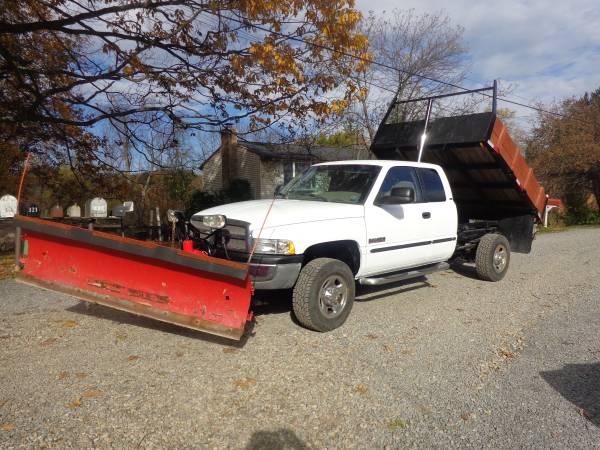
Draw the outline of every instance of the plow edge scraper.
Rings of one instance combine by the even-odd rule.
[[[16,216],[17,234],[16,250],[18,267],[17,280],[43,288],[69,294],[81,299],[139,315],[236,340],[240,339],[251,316],[250,307],[252,288],[246,264],[196,254],[151,243],[29,217]]]

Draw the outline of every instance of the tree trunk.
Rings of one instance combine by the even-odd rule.
[[[596,202],[596,207],[600,209],[600,167],[595,167],[590,173],[590,177],[592,185],[592,189]]]

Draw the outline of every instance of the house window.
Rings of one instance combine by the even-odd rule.
[[[284,184],[286,184],[298,175],[300,174],[310,167],[311,163],[304,161],[284,161],[283,166]]]

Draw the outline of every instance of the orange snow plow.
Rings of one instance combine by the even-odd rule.
[[[196,251],[186,251],[59,223],[16,215],[16,260],[19,270],[16,278],[22,282],[55,291],[66,293],[86,301],[96,303],[135,314],[224,337],[239,340],[244,333],[246,324],[252,317],[250,306],[253,291],[247,264],[211,257]]]

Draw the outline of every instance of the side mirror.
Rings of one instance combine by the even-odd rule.
[[[410,187],[397,187],[391,189],[390,196],[390,203],[397,204],[401,204],[410,203],[414,202],[415,196],[414,190]]]
[[[384,196],[374,204],[377,205],[397,205],[402,204],[413,203],[415,199],[415,194],[414,190],[410,187],[395,187],[397,188],[392,188],[389,196]]]

